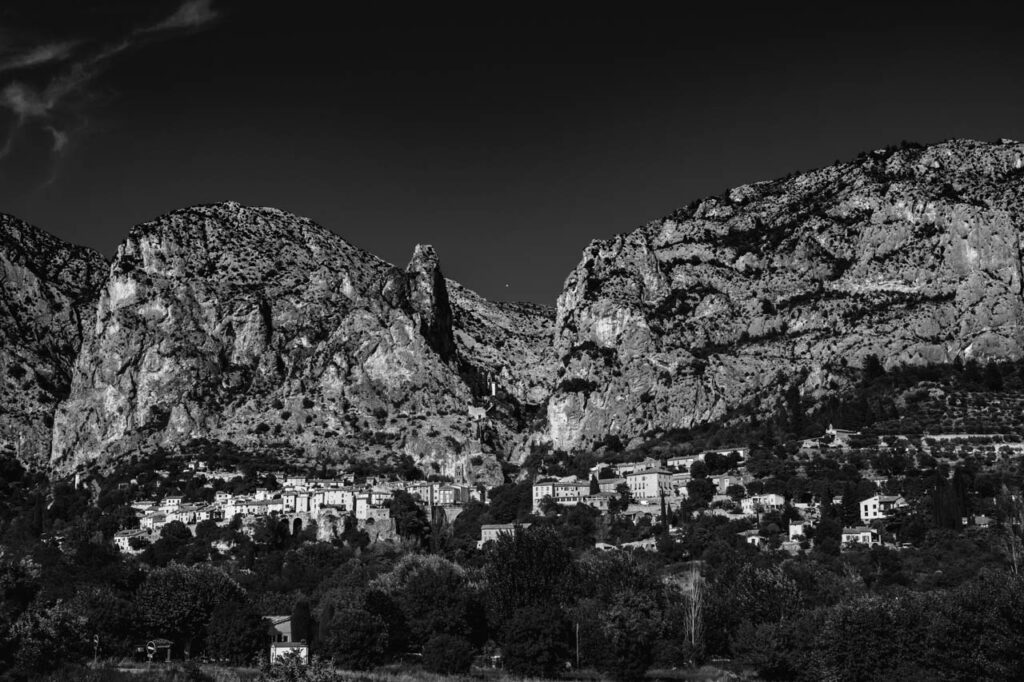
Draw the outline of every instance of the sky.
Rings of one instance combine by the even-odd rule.
[[[962,3],[947,11],[938,3],[849,3],[835,11],[823,3],[718,3],[723,7],[664,14],[639,4],[561,10],[521,4],[478,3],[480,9],[456,12],[433,4],[409,12],[396,5],[357,9],[338,2],[235,0],[4,0],[0,5],[0,210],[111,257],[131,226],[184,206],[230,200],[282,209],[311,218],[352,243],[402,266],[418,243],[434,244],[446,275],[490,298],[552,304],[588,242],[624,233],[700,198],[732,187],[854,158],[860,152],[907,140],[928,143],[955,137],[1024,139],[1024,49],[1010,4]]]

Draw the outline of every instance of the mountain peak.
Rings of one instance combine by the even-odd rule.
[[[439,259],[432,245],[417,244],[406,271],[410,286],[409,292],[410,304],[420,317],[420,332],[437,354],[447,362],[455,357],[455,344],[452,325],[452,311],[446,281],[440,267]]]

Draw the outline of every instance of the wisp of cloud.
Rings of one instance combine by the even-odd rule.
[[[91,100],[89,86],[109,67],[116,57],[130,48],[208,26],[220,17],[211,0],[185,0],[175,11],[161,21],[136,27],[118,39],[102,41],[87,38],[50,42],[11,54],[0,61],[0,76],[11,73],[21,76],[0,88],[0,108],[12,113],[14,118],[0,151],[0,159],[6,158],[18,141],[20,132],[30,125],[37,124],[52,136],[51,154],[58,155],[68,148],[70,137],[68,121],[75,122],[78,130],[84,127],[82,109]],[[48,76],[39,74],[47,68],[53,71]],[[53,183],[54,173],[45,184]]]

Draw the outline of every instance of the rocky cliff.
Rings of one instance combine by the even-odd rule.
[[[460,287],[454,310],[433,248],[419,246],[405,271],[358,249],[314,222],[271,209],[227,203],[181,210],[133,229],[116,254],[74,369],[70,395],[56,412],[51,462],[61,469],[150,447],[178,447],[194,439],[227,440],[255,449],[279,448],[309,459],[412,454],[429,471],[451,471],[464,463],[458,456],[480,449],[477,425],[468,412],[475,399],[471,378],[487,371],[473,362],[486,356],[494,366],[514,366],[495,345],[503,334],[477,343],[462,357],[452,317],[467,314],[460,301],[477,300],[477,315],[497,309]],[[514,429],[499,425],[491,442],[501,453]]]
[[[99,289],[106,276],[107,264],[99,254],[87,249],[69,245],[46,233],[7,215],[0,215],[0,451],[10,451],[27,461],[44,461],[49,451],[54,408],[59,401],[67,397],[71,382],[71,371],[82,342],[83,330],[89,328]]]
[[[955,358],[1017,358],[1024,344],[1020,236],[1024,218],[1024,145],[1013,142],[954,141],[928,147],[907,145],[862,155],[855,161],[775,181],[737,187],[722,196],[706,199],[615,239],[593,242],[568,278],[557,308],[554,351],[561,360],[557,383],[547,409],[547,437],[553,447],[570,451],[591,446],[611,434],[628,444],[667,430],[722,419],[739,410],[768,411],[793,384],[809,400],[841,390],[866,354],[877,354],[885,364],[950,362]]]
[[[30,455],[49,450],[51,463],[62,470],[158,446],[178,449],[197,439],[228,440],[250,449],[277,449],[305,459],[412,455],[424,470],[481,480],[500,479],[498,459],[523,457],[536,444],[574,452],[608,440],[629,445],[677,428],[771,412],[796,390],[808,405],[847,388],[866,355],[875,353],[885,364],[948,363],[957,358],[1018,358],[1024,347],[1020,237],[1024,192],[1024,145],[953,141],[927,147],[908,145],[868,153],[849,163],[732,189],[615,238],[593,242],[568,278],[555,311],[534,305],[491,302],[445,278],[434,249],[419,245],[405,269],[386,263],[306,219],[271,209],[229,203],[183,209],[132,229],[109,268],[97,254],[65,245],[10,218],[0,222],[3,393],[0,397],[0,439]]]

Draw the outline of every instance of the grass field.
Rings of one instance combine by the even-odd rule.
[[[42,679],[49,681],[88,682],[151,682],[297,682],[547,682],[538,678],[522,678],[497,670],[484,670],[465,675],[440,675],[412,666],[389,666],[371,671],[349,671],[317,666],[305,669],[288,669],[279,667],[270,671],[253,668],[228,667],[215,665],[131,665],[121,666],[112,663],[88,668],[66,668]],[[733,672],[717,666],[704,666],[698,669],[674,670],[651,670],[647,675],[648,680],[678,680],[688,682],[723,682],[727,680],[755,680],[751,673]],[[564,675],[560,680],[591,681],[596,682],[607,679],[595,671],[582,670]]]

